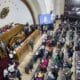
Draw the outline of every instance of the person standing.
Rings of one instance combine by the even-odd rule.
[[[9,80],[8,76],[8,72],[9,73],[7,69],[4,69],[3,74],[3,76],[4,80]]]
[[[29,34],[29,30],[30,30],[29,28],[29,24],[27,23],[24,27],[25,38],[26,36],[26,39]]]
[[[33,51],[34,45],[34,44],[33,40],[30,40],[29,43],[29,45]]]
[[[19,80],[23,80],[21,78],[21,74],[19,70],[20,69],[16,69],[16,76]]]
[[[48,72],[48,76],[47,80],[55,80],[55,78],[51,71]]]
[[[1,40],[0,41],[0,48],[2,49],[2,53],[6,54],[4,53],[8,52],[6,50],[6,43]]]

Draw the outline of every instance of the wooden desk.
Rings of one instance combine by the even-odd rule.
[[[23,31],[21,32],[15,36],[13,36],[9,42],[10,47],[11,46],[16,43],[17,40],[19,40],[23,41],[25,39],[25,35]]]
[[[34,40],[35,43],[37,39],[40,35],[40,31],[38,30],[35,31],[22,43],[19,47],[15,49],[16,53],[16,55],[19,61],[20,57],[24,54],[24,52],[29,50],[29,45],[28,45],[30,40],[32,40],[30,39]]]
[[[16,26],[5,32],[1,35],[0,34],[0,38],[3,42],[4,40],[7,44],[9,40],[9,39],[20,32],[21,30],[22,32],[23,26],[24,25],[16,25]]]

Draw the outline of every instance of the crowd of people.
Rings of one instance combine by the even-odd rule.
[[[12,46],[11,46],[5,42],[1,40],[0,41],[0,80],[14,80],[15,78],[19,78],[17,79],[21,80],[21,74],[18,68],[19,62],[20,61],[17,61],[16,57],[17,59],[16,53],[14,49],[16,48]],[[30,26],[26,25],[25,24],[23,32],[25,33],[25,37],[28,36],[37,28],[32,26],[30,28],[30,32],[27,32],[30,34],[27,35],[25,32],[25,27],[29,28],[28,27]],[[17,42],[15,45],[19,46],[20,45],[22,41],[21,42]],[[31,42],[30,43],[31,45]],[[32,47],[31,46],[31,48],[32,48]]]
[[[9,78],[13,78],[13,79],[17,77],[19,80],[21,80],[20,70],[19,72],[18,68],[19,62],[16,60],[17,58],[15,50],[16,47],[17,49],[18,45],[19,47],[21,43],[25,41],[17,40],[13,46],[12,44],[12,46],[4,41],[0,40],[0,54],[1,52],[0,57],[0,72],[1,76],[0,74],[0,80],[12,80]],[[33,32],[39,27],[34,25],[29,25],[27,22],[26,26],[25,24],[22,30],[22,32],[24,32],[25,39]],[[2,32],[5,32],[13,26],[13,27],[16,25],[11,24],[9,25],[4,27],[3,30],[1,28]],[[34,45],[33,47],[34,43],[33,42],[35,41],[31,40],[30,39],[29,44],[30,46],[33,51],[33,49]],[[17,73],[18,71],[18,75]]]
[[[5,32],[15,26],[15,24],[14,23],[10,23],[10,24],[3,26],[5,27],[0,28],[0,34],[4,33]]]
[[[60,24],[59,27],[54,35],[53,37],[53,35],[49,35],[47,31],[46,36],[45,38],[44,38],[42,43],[40,47],[36,53],[33,57],[31,61],[33,61],[32,66],[30,69],[30,67],[29,65],[27,69],[25,68],[26,71],[30,70],[31,69],[32,70],[31,71],[35,68],[33,68],[36,61],[37,63],[37,60],[39,60],[39,64],[36,70],[34,76],[33,74],[32,80],[71,80],[72,78],[73,71],[70,69],[74,66],[72,65],[74,52],[75,52],[77,48],[78,52],[80,48],[79,41],[79,35],[77,33],[75,26],[72,26],[72,22],[69,22],[65,20],[65,21]],[[59,75],[60,69],[62,73],[61,76]],[[75,46],[76,45],[78,46]]]
[[[80,75],[79,69],[79,57],[80,53],[79,55],[80,49],[80,39],[79,28],[78,23],[79,23],[78,21],[74,22],[70,22],[69,20],[66,20],[62,21],[55,33],[54,35],[53,33],[53,29],[48,30],[44,24],[43,27],[44,28],[37,27],[33,28],[35,27],[27,27],[30,25],[26,24],[24,28],[24,32],[26,37],[33,31],[36,29],[39,29],[43,35],[45,35],[40,46],[39,47],[29,62],[25,67],[25,73],[28,74],[32,74],[29,72],[32,72],[34,68],[36,62],[37,63],[38,63],[37,69],[36,70],[34,74],[33,75],[31,80],[71,80],[72,78],[73,71],[70,69],[74,66],[72,65],[73,61],[73,56],[76,52],[76,60],[77,64],[76,64],[78,67],[76,67],[77,71],[76,69],[76,77],[77,75],[78,79],[80,79],[79,75]],[[17,78],[20,80],[22,80],[21,77],[22,74],[20,72],[18,68],[19,62],[18,63],[15,59],[16,55],[16,52],[13,50],[14,49],[2,41],[0,41],[1,42],[0,47],[3,53],[1,53],[6,55],[7,55],[6,59],[6,63],[5,60],[3,63],[5,64],[1,64],[0,67],[0,75],[2,75],[0,78],[2,79],[0,80],[13,80]],[[30,46],[33,51],[34,48],[34,42],[32,39],[29,43]],[[59,74],[61,70],[61,72],[63,73]],[[5,54],[6,52],[8,54]],[[75,27],[76,26],[78,27]],[[3,72],[3,75],[2,74]]]
[[[8,45],[4,44],[3,40],[2,42],[1,40],[1,45],[0,46],[2,50],[1,54],[3,55],[1,56],[0,57],[0,80],[13,80],[14,78],[15,77],[19,79],[20,80],[21,80],[21,76],[20,72],[18,68],[19,63],[20,62],[16,61],[15,56],[16,58],[16,52]]]

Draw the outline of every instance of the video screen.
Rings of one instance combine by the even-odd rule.
[[[38,16],[39,22],[39,24],[42,24],[40,25],[45,24],[51,24],[52,23],[51,16],[50,14],[41,14]]]

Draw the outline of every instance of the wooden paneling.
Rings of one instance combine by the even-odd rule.
[[[34,40],[34,44],[35,43],[37,39],[40,35],[40,31],[38,30],[35,31],[22,43],[19,47],[15,49],[16,53],[18,59],[20,59],[20,58],[24,53],[24,52],[29,50],[29,45],[28,45],[30,40]]]
[[[7,42],[8,44],[9,39],[16,35],[17,34],[21,31],[22,31],[23,27],[22,25],[16,25],[16,26],[7,31],[1,34],[3,35],[0,35],[0,39],[3,41]]]

